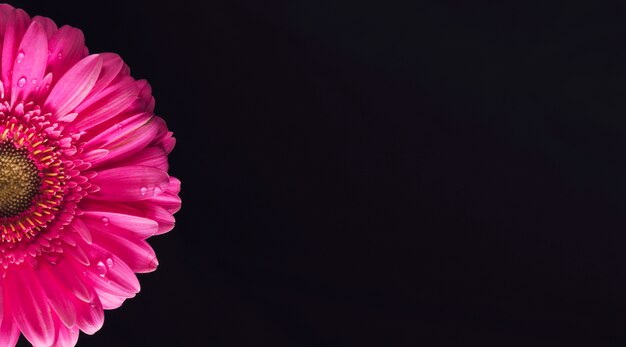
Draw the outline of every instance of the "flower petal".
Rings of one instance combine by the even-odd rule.
[[[162,207],[166,209],[171,213],[175,213],[180,209],[181,205],[181,200],[178,195],[180,191],[180,180],[174,177],[169,177],[169,183],[167,188],[165,192],[161,194],[156,195],[152,197],[147,200],[149,202],[153,202]]]
[[[101,171],[94,177],[90,181],[101,188],[98,192],[89,195],[85,198],[109,201],[134,201],[147,199],[156,195],[167,189],[169,182],[169,177],[167,173],[161,170],[144,166],[126,166]]]
[[[77,319],[76,324],[84,333],[91,335],[100,330],[104,322],[104,314],[102,305],[97,295],[93,294],[94,300],[88,303],[76,300],[74,303],[76,307]]]
[[[92,162],[92,165],[105,164],[116,160],[122,158],[130,156],[144,149],[152,140],[158,130],[156,123],[148,121],[148,122],[132,128],[129,126],[115,134],[110,136],[110,142],[103,144],[103,148],[109,151],[106,156]]]
[[[2,79],[5,89],[5,93],[7,93],[10,87],[13,67],[17,53],[17,51],[23,36],[27,29],[30,23],[30,17],[22,9],[16,9],[9,15],[6,24],[6,28],[3,42],[1,64]]]
[[[49,41],[58,30],[58,28],[54,22],[49,18],[41,16],[36,16],[32,18],[33,23],[34,22],[38,22],[43,28],[46,33],[47,38]]]
[[[86,101],[96,96],[113,81],[119,76],[126,76],[121,73],[123,68],[124,64],[123,60],[117,54],[111,53],[101,53],[100,56],[102,57],[103,61],[102,69],[96,83],[89,94],[85,99]]]
[[[53,88],[50,93],[44,105],[44,111],[52,113],[51,121],[64,121],[64,117],[83,101],[85,97],[94,85],[100,72],[102,65],[102,58],[98,55],[90,55],[80,61],[66,72]]]
[[[43,77],[47,66],[48,50],[48,41],[45,30],[39,22],[33,21],[26,32],[18,49],[18,54],[15,61],[13,70],[11,88],[11,104],[15,106],[16,100],[28,100],[28,97],[35,91]]]
[[[156,168],[165,171],[167,171],[169,167],[168,161],[167,154],[163,148],[159,147],[148,147],[135,154],[126,156],[122,159],[116,162],[116,165],[123,166],[130,166],[135,165],[148,166]],[[96,165],[92,166],[96,168]]]
[[[4,282],[6,298],[10,298],[10,303],[15,320],[20,329],[29,342],[36,346],[48,346],[52,344],[55,338],[55,326],[52,313],[43,290],[38,280],[30,266],[22,266],[7,272]]]
[[[86,100],[75,109],[81,115],[72,124],[79,129],[87,129],[103,122],[118,114],[128,107],[137,97],[139,91],[134,80],[127,75],[124,80],[106,88],[96,95]]]
[[[85,43],[84,36],[81,30],[65,25],[64,25],[51,37],[49,45],[50,53],[48,61],[49,72],[56,76],[57,80],[66,73],[68,69],[84,58],[84,54]]]
[[[16,345],[20,335],[20,330],[15,322],[9,305],[4,305],[2,311],[3,309],[3,318],[0,324],[0,341],[2,344],[2,346],[12,347]]]
[[[75,346],[78,340],[79,336],[79,330],[78,326],[68,327],[65,326],[59,322],[56,325],[58,326],[58,330],[56,339],[52,346],[57,347],[71,347]]]
[[[83,240],[89,244],[91,244],[92,243],[92,239],[91,234],[88,227],[87,226],[80,218],[75,218],[66,228],[71,231],[73,231],[77,233]]]
[[[124,302],[128,298],[113,294],[95,285],[94,289],[98,296],[101,302],[102,306],[105,310],[109,310],[119,308]]]
[[[153,235],[158,231],[158,223],[154,220],[133,215],[102,211],[85,211],[81,218],[84,221],[93,229],[106,233],[114,233],[122,236],[129,237],[142,238],[144,239]]]
[[[55,265],[55,270],[53,274],[58,282],[63,284],[66,289],[78,299],[85,302],[89,302],[93,300],[93,294],[90,290],[85,282],[82,274],[83,268],[87,268],[82,264],[78,263],[75,258],[66,257],[59,262],[59,263]]]
[[[138,80],[137,85],[140,91],[139,94],[140,99],[144,102],[144,109],[148,112],[153,112],[155,105],[155,100],[152,94],[152,90],[150,84],[145,80]]]
[[[171,212],[162,207],[158,205],[152,204],[146,204],[143,208],[149,218],[152,219],[158,223],[158,229],[155,235],[163,234],[173,229],[175,225],[175,219]]]
[[[76,313],[72,301],[68,299],[70,294],[67,290],[64,284],[60,283],[57,278],[53,273],[57,269],[50,269],[50,266],[46,264],[41,264],[35,271],[41,285],[44,290],[49,303],[66,327],[72,327],[76,321]]]
[[[94,237],[97,241],[98,245],[105,249],[115,253],[132,271],[139,273],[146,273],[154,271],[158,267],[158,262],[154,251],[144,239],[129,239],[113,233],[94,232]]]
[[[92,262],[92,266],[87,269],[85,273],[86,280],[88,280],[94,288],[98,288],[111,294],[126,298],[134,297],[140,290],[140,285],[135,274],[124,261],[104,248],[95,243],[90,246],[88,252]]]

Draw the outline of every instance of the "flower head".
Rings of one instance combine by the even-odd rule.
[[[88,334],[94,334],[103,325],[103,310],[116,308],[140,290],[135,273],[152,272],[158,265],[155,254],[145,239],[171,230],[174,224],[173,214],[180,208],[179,190],[180,182],[167,174],[168,166],[167,156],[174,146],[175,141],[162,119],[153,114],[154,102],[147,81],[133,79],[121,58],[113,53],[89,54],[81,30],[67,26],[58,28],[52,20],[42,17],[30,18],[24,11],[0,3],[0,274],[0,346],[14,346],[21,332],[34,346],[75,346],[80,330]]]

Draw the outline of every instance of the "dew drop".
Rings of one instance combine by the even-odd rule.
[[[61,60],[62,58],[62,54],[60,51],[57,55],[57,59]]]
[[[50,90],[50,84],[46,84],[45,86],[46,90]]]
[[[21,77],[17,82],[18,87],[23,87],[26,83],[26,79],[25,77]]]
[[[104,225],[107,226],[109,223],[109,219],[106,217],[102,217],[102,219],[101,219]]]
[[[95,301],[91,301],[89,304],[91,308],[96,308],[97,305],[96,305]]]
[[[117,124],[117,129],[119,129],[117,130],[122,129],[123,125],[121,124]]]
[[[16,61],[17,63],[21,63],[23,60],[25,56],[26,55],[22,52],[24,51],[20,51],[17,56]]]
[[[96,265],[96,269],[101,277],[105,277],[105,276],[107,272],[108,271],[106,266],[105,265],[102,261],[98,261],[98,262]]]
[[[106,264],[110,269],[113,265],[113,260],[110,258],[109,257],[106,261]]]
[[[32,84],[35,85],[37,84],[37,79],[35,78],[34,77],[31,81]]]
[[[144,196],[146,195],[148,191],[147,187],[141,187],[140,190],[141,195]]]

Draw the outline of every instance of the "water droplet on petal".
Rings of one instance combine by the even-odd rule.
[[[110,258],[109,257],[106,261],[106,264],[109,268],[113,266],[113,260]]]
[[[123,125],[121,124],[117,124],[117,129],[119,129],[117,130],[122,129]]]
[[[50,90],[50,84],[46,84],[45,86],[46,90]]]
[[[91,308],[96,308],[97,305],[96,305],[95,301],[91,301],[89,304]]]
[[[16,61],[17,63],[21,63],[23,60],[25,56],[26,55],[22,52],[24,51],[20,51],[17,56]]]
[[[107,226],[109,223],[109,219],[106,217],[102,217],[102,221],[105,226]]]
[[[98,273],[101,277],[105,277],[106,274],[108,270],[104,263],[102,261],[98,261],[98,262],[96,265],[96,269]]]
[[[21,77],[17,82],[18,87],[23,87],[26,83],[26,79],[25,77]]]
[[[35,78],[34,77],[31,81],[32,84],[35,85],[37,84],[37,79]]]
[[[148,190],[146,187],[141,187],[140,190],[141,195],[144,196],[147,194]]]
[[[57,55],[57,59],[61,60],[62,58],[62,54],[60,51]]]

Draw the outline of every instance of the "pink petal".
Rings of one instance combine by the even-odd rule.
[[[89,302],[93,300],[93,294],[85,282],[82,273],[86,268],[84,265],[80,264],[74,258],[66,257],[57,264],[55,266],[53,274],[58,282],[63,284],[67,291],[80,300],[85,302]]]
[[[135,154],[126,157],[116,162],[116,166],[130,166],[135,165],[148,166],[156,168],[165,171],[167,171],[169,167],[168,161],[167,154],[161,147],[148,147]]]
[[[79,330],[77,326],[67,327],[62,324],[59,321],[56,325],[58,326],[58,330],[56,339],[52,346],[57,347],[74,347],[78,341],[79,335]]]
[[[9,19],[9,18],[15,9],[10,5],[6,4],[0,4],[0,42],[4,42],[4,37],[6,33],[6,25]],[[2,51],[2,44],[0,44],[0,55]],[[2,77],[1,70],[0,72],[0,78]],[[1,65],[1,61],[0,59],[0,63]]]
[[[84,211],[103,211],[117,213],[146,218],[155,222],[158,224],[158,228],[154,234],[155,235],[163,234],[173,228],[175,220],[170,211],[150,200],[139,201],[131,203],[117,204],[112,204],[106,201],[88,200],[84,200],[81,206]],[[133,232],[121,230],[110,231],[116,233],[121,236],[133,238],[147,238],[153,235],[151,230],[142,232],[143,229],[135,228]],[[99,224],[103,224],[101,220]]]
[[[109,153],[109,151],[105,149],[93,149],[84,152],[80,154],[79,159],[83,160],[85,162],[91,162],[99,159],[105,156]]]
[[[6,18],[15,8],[9,4],[3,3],[1,4],[0,5],[0,19],[2,20],[6,20]]]
[[[57,270],[55,269],[50,269],[49,265],[45,264],[41,264],[35,272],[38,277],[42,287],[44,290],[49,303],[66,327],[72,327],[76,321],[76,313],[72,302],[71,297],[64,284],[60,283],[52,272]]]
[[[4,290],[2,285],[0,285],[0,321],[2,321],[4,313],[4,306],[5,308],[4,301]],[[11,317],[10,315],[9,317]]]
[[[73,124],[76,128],[81,130],[90,128],[107,120],[118,114],[129,106],[137,98],[138,90],[134,80],[128,76],[123,81],[108,87],[93,97],[84,101],[76,110],[80,115]]]
[[[155,100],[152,94],[152,90],[150,84],[145,80],[137,80],[136,83],[140,90],[139,95],[140,99],[144,102],[144,110],[148,112],[153,112],[155,105]]]
[[[147,202],[152,202],[166,209],[171,213],[175,213],[180,209],[181,205],[181,200],[178,195],[180,191],[180,181],[174,177],[170,177],[168,186],[165,192],[161,194],[156,195],[147,200]]]
[[[85,223],[83,222],[81,218],[76,218],[65,228],[68,228],[68,230],[73,231],[79,235],[83,240],[89,244],[91,244],[92,240],[91,233],[89,229]]]
[[[157,267],[158,263],[154,250],[148,244],[144,239],[129,239],[113,233],[106,233],[100,232],[94,234],[94,238],[99,246],[115,254],[133,271],[139,273],[145,273],[154,271]]]
[[[111,53],[103,53],[99,55],[102,57],[103,61],[102,69],[96,83],[89,94],[86,98],[86,101],[92,98],[97,96],[101,91],[112,83],[116,77],[121,75],[121,71],[124,64],[121,58],[117,54]]]
[[[56,328],[53,319],[53,315],[43,290],[31,267],[27,265],[23,265],[18,268],[8,271],[4,280],[6,298],[10,298],[10,303],[15,320],[20,329],[29,342],[37,346],[50,346],[54,340]]]
[[[168,192],[174,194],[179,194],[181,189],[181,183],[179,179],[175,177],[170,177],[168,186],[167,191]]]
[[[76,246],[70,247],[65,248],[64,251],[66,253],[79,263],[83,265],[88,266],[90,265],[90,262],[86,254],[83,250],[81,246],[77,244]],[[89,244],[90,242],[86,243]]]
[[[5,88],[5,93],[7,93],[10,85],[11,85],[12,69],[17,55],[17,51],[23,36],[27,29],[30,23],[30,17],[22,9],[15,9],[9,16],[7,21],[2,50],[1,68],[2,72],[2,78]]]
[[[53,88],[50,93],[44,105],[44,112],[50,112],[54,115],[51,118],[52,121],[64,121],[64,117],[83,101],[85,97],[94,85],[100,72],[102,65],[102,58],[98,55],[92,55],[83,59],[67,71]]]
[[[127,298],[125,297],[109,293],[109,292],[98,287],[94,287],[95,290],[101,302],[102,306],[105,310],[109,310],[119,308]]]
[[[153,220],[137,216],[120,213],[107,212],[103,211],[85,211],[81,218],[84,221],[93,229],[105,233],[114,233],[122,236],[138,238],[144,239],[153,235],[158,231],[158,224]]]
[[[110,201],[136,201],[150,198],[162,192],[167,188],[169,181],[169,177],[166,172],[154,168],[142,166],[127,166],[125,167],[119,167],[98,172],[97,176],[89,180],[94,184],[100,187],[100,191],[87,196],[87,198],[92,199]]]
[[[158,229],[156,235],[163,234],[172,230],[175,225],[175,219],[171,212],[162,207],[157,205],[146,207],[149,217],[155,220],[158,224]]]
[[[52,73],[48,73],[37,83],[37,87],[34,89],[36,90],[31,93],[31,101],[34,101],[39,102],[46,99],[43,98],[48,95],[50,86],[52,82],[53,78]]]
[[[84,36],[81,30],[65,25],[64,25],[51,37],[49,45],[50,53],[48,61],[49,70],[57,80],[61,77],[74,65],[84,58],[84,54],[85,43]],[[59,53],[61,58],[59,60]]]
[[[144,149],[153,139],[157,131],[156,123],[150,122],[148,121],[147,123],[133,127],[129,126],[124,129],[119,130],[117,133],[109,135],[109,142],[101,145],[104,149],[108,149],[109,153],[100,159],[92,161],[92,165],[96,166],[101,163],[103,164],[112,162],[118,159],[130,156]]]
[[[153,144],[156,145],[161,146],[166,152],[168,155],[172,150],[176,142],[172,132],[168,131],[165,121],[161,118],[155,115],[153,121],[159,124],[159,133],[155,137]]]
[[[50,40],[54,34],[58,31],[58,29],[54,21],[53,21],[49,18],[40,16],[36,16],[32,18],[33,23],[34,22],[38,22],[43,28],[46,33],[47,39]]]
[[[155,115],[145,112],[140,113],[129,116],[125,114],[119,119],[110,120],[104,124],[101,124],[95,128],[89,129],[89,133],[82,137],[86,142],[85,149],[89,150],[93,148],[98,148],[105,147],[115,139],[118,140],[127,133],[150,123]]]
[[[129,268],[127,264],[118,257],[99,245],[93,243],[88,251],[89,255],[92,260],[92,266],[87,269],[86,274],[86,280],[95,288],[99,288],[111,294],[127,298],[133,297],[140,291],[140,285],[134,272]]]
[[[91,335],[100,330],[104,322],[104,313],[102,305],[97,295],[93,294],[94,300],[88,303],[76,300],[74,303],[76,307],[77,315],[76,325],[85,333]]]
[[[47,66],[48,50],[48,42],[45,30],[39,22],[33,21],[26,32],[18,49],[18,54],[14,64],[11,88],[11,104],[14,105],[19,95],[19,100],[27,100],[31,93],[33,93],[38,84],[42,79]]]
[[[15,323],[12,313],[10,309],[10,305],[5,305],[2,309],[4,313],[2,321],[0,324],[0,341],[2,344],[2,346],[12,347],[16,345],[20,335],[20,331],[18,327]]]

